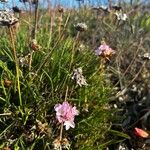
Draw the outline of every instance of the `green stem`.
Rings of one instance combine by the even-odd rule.
[[[19,97],[20,106],[22,106],[22,101],[20,87],[19,73],[19,66],[16,53],[15,40],[14,42],[13,30],[10,26],[9,28],[10,36],[12,45],[13,53],[14,60],[16,65],[16,74],[17,82],[17,86]]]
[[[63,127],[63,123],[61,123],[60,134],[60,141],[62,144],[62,139]],[[62,150],[62,145],[61,145],[59,150]]]
[[[30,73],[32,66],[32,60],[33,50],[30,54],[29,61],[29,79],[31,79],[31,74]]]
[[[75,48],[79,35],[80,32],[78,31],[73,44],[71,58],[69,70],[71,70],[74,58],[75,52]]]
[[[33,37],[31,38],[36,39],[36,35],[38,23],[38,12],[39,0],[36,1],[35,10],[35,17],[34,15],[35,18],[34,19],[35,21],[33,33]]]

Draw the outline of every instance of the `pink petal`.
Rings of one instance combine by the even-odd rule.
[[[67,131],[70,127],[74,128],[75,127],[75,123],[72,121],[65,121],[64,124],[66,127],[65,127]]]
[[[61,104],[56,104],[54,107],[55,111],[59,111],[57,110],[61,109],[62,104],[61,106]]]
[[[72,111],[73,115],[79,115],[79,111],[77,110],[75,106],[72,108]]]
[[[135,128],[135,132],[134,133],[138,136],[143,138],[147,138],[149,135],[147,132],[139,128]]]

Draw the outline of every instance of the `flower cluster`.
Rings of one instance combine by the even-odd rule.
[[[85,86],[87,86],[88,85],[85,78],[84,77],[82,73],[82,68],[78,67],[80,68],[74,69],[72,79],[75,80],[76,80],[76,82],[80,87]]]
[[[74,120],[75,116],[79,114],[79,112],[74,105],[74,107],[73,107],[66,101],[65,101],[61,104],[56,104],[54,108],[56,112],[56,118],[58,119],[59,123],[63,123],[65,126],[65,127],[67,131],[70,127],[74,128],[75,126]]]
[[[143,60],[150,60],[150,53],[146,53],[142,56]]]
[[[16,18],[12,12],[8,10],[0,10],[0,25],[5,26],[10,26],[15,24],[19,21],[18,18]]]
[[[19,63],[21,67],[28,66],[29,62],[29,59],[31,54],[30,53],[25,56],[24,57],[22,56],[19,57]]]
[[[38,134],[48,135],[48,137],[51,133],[51,130],[48,125],[48,123],[42,123],[41,121],[37,120],[36,119],[37,127],[36,125],[37,131],[40,133]]]
[[[115,14],[117,18],[117,20],[118,20],[121,21],[119,20],[126,21],[128,19],[127,15],[121,11],[120,12],[116,12]]]
[[[60,139],[56,138],[53,142],[53,144],[54,150],[60,150],[61,148],[65,149],[69,149],[70,148],[70,144],[68,140],[69,139],[63,138],[61,142]]]
[[[32,39],[30,43],[30,47],[33,51],[37,51],[42,48],[41,47],[37,42],[36,39]]]
[[[58,7],[58,12],[60,13],[64,13],[64,8],[61,6]]]
[[[116,52],[111,48],[108,46],[110,45],[108,45],[103,41],[102,41],[100,46],[95,50],[95,54],[99,56],[101,56],[107,59],[109,59],[109,57],[112,57],[110,56]]]
[[[83,32],[81,31],[86,31],[87,29],[87,25],[84,23],[78,23],[75,25],[74,26],[77,31]]]

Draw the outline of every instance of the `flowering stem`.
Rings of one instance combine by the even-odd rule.
[[[101,60],[100,58],[100,65],[98,70],[101,71],[104,69],[105,59],[106,58],[102,58]]]
[[[62,139],[63,127],[63,123],[61,123],[60,134],[60,141],[62,144]],[[61,145],[59,150],[62,150],[62,145]]]
[[[7,28],[9,29],[11,42],[12,43],[13,55],[16,66],[16,74],[17,82],[18,92],[19,98],[20,106],[22,106],[22,101],[20,87],[19,71],[19,64],[18,63],[16,49],[15,44],[14,35],[12,27]]]
[[[96,72],[95,72],[91,75],[90,79],[98,73],[101,74],[104,72],[105,63],[105,59],[103,58],[101,59],[100,57],[99,66]]]
[[[61,12],[59,20],[59,24],[58,28],[59,36],[61,35],[61,31],[62,19],[62,14]]]
[[[75,47],[77,43],[77,42],[80,32],[78,31],[73,44],[72,51],[71,59],[70,64],[70,71],[72,66],[73,62],[75,53]]]
[[[33,35],[32,34],[33,37],[31,38],[35,39],[36,38],[36,34],[38,25],[38,12],[39,4],[39,0],[36,1],[35,10],[35,14],[34,18],[35,16],[34,20],[35,20],[34,26]]]
[[[65,97],[65,101],[67,101],[68,91],[68,85],[66,90]]]
[[[30,72],[31,70],[32,64],[32,60],[33,50],[30,54],[29,61],[29,78],[31,78]]]

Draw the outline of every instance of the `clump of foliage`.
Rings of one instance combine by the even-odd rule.
[[[69,144],[67,145],[71,145],[70,149],[74,149],[75,146],[78,149],[86,149],[92,147],[96,147],[104,141],[104,136],[106,133],[110,126],[107,120],[110,118],[111,114],[107,107],[109,99],[108,99],[111,89],[111,85],[109,82],[105,82],[106,77],[105,72],[98,69],[100,64],[99,58],[95,56],[94,52],[87,46],[80,50],[80,36],[84,34],[79,31],[75,32],[75,37],[68,35],[65,30],[68,28],[68,20],[69,18],[61,16],[64,22],[61,22],[66,26],[60,27],[60,21],[55,18],[49,18],[48,11],[45,17],[41,14],[46,10],[40,10],[41,19],[38,23],[33,24],[34,14],[25,14],[24,18],[20,19],[20,27],[17,31],[16,24],[1,28],[3,35],[0,41],[1,43],[0,61],[1,81],[0,90],[1,120],[1,131],[0,138],[1,148],[18,149],[36,149],[40,147],[40,149],[52,149],[57,144],[56,140],[60,134],[60,125],[56,118],[54,107],[57,103],[60,103],[66,100],[77,108],[80,113],[75,119],[76,128],[68,131],[63,130],[62,138],[66,138]],[[82,85],[82,82],[78,85],[77,79],[71,79],[76,68],[82,69],[82,74],[88,84]],[[45,24],[50,19],[55,19],[56,26]],[[56,13],[57,17],[61,14],[55,10],[51,10],[51,13]],[[66,17],[70,13],[68,10]],[[25,23],[29,20],[29,24]]]
[[[142,122],[136,122],[143,116],[143,109],[144,113],[149,113],[149,103],[147,102],[150,92],[146,90],[149,85],[149,59],[148,55],[149,43],[149,20],[141,8],[133,10],[128,6],[126,9],[132,10],[128,16],[127,20],[118,19],[115,10],[105,12],[103,9],[92,9],[88,7],[82,7],[77,10],[70,9],[66,10],[60,6],[55,8],[39,9],[38,3],[29,4],[36,9],[34,11],[30,10],[20,14],[19,25],[18,21],[13,24],[8,24],[0,29],[0,33],[2,36],[0,40],[0,76],[1,80],[0,85],[0,148],[5,149],[13,149],[30,150],[39,149],[43,150],[50,149],[80,149],[78,150],[104,149],[108,148],[108,145],[125,141],[133,148],[139,148],[138,144],[133,146],[131,138],[135,138],[133,131],[135,127],[143,127],[147,130],[150,130],[147,125],[148,117]],[[63,103],[65,101],[69,102],[70,107],[75,106],[79,113],[75,118],[75,128],[66,131],[56,116],[54,106],[59,103]],[[96,56],[94,50],[99,46],[101,41],[104,41],[111,46],[115,53],[112,57]],[[142,92],[137,94],[138,90],[133,91],[133,87],[143,87]],[[137,110],[132,113],[136,116],[131,115],[131,110],[136,104]],[[119,128],[114,122],[120,122]],[[132,100],[133,105],[129,108],[128,107]],[[126,10],[121,10],[122,15]],[[140,107],[142,110],[137,112]],[[142,103],[142,107],[138,106]]]

